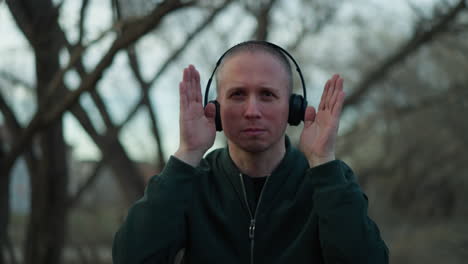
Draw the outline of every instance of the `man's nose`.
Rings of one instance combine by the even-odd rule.
[[[245,112],[244,114],[246,118],[258,118],[262,115],[261,114],[259,107],[260,106],[259,103],[255,97],[251,97],[247,100],[245,108],[246,106]]]

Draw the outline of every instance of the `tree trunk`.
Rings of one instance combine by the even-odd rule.
[[[60,263],[61,254],[64,244],[65,233],[66,213],[67,169],[66,150],[62,130],[61,122],[45,130],[40,136],[40,144],[42,160],[37,174],[32,177],[31,188],[31,209],[29,221],[27,229],[27,236],[25,248],[25,263],[52,263],[50,264]]]
[[[67,165],[67,151],[63,133],[62,120],[59,120],[43,130],[39,137],[40,164],[36,173],[31,175],[31,208],[26,238],[24,263],[49,264],[59,263],[61,259],[61,254],[64,244],[65,234],[67,191],[68,176]],[[27,37],[34,50],[36,66],[37,90],[37,96],[38,104],[43,101],[50,83],[60,68],[59,55],[61,44],[57,21],[58,11],[49,0],[41,1],[24,1],[16,6],[23,16],[14,16],[23,20],[16,23],[24,25],[33,31],[23,31]],[[62,100],[63,90],[63,85],[48,103],[48,107]]]
[[[71,110],[71,112],[99,148],[107,164],[112,170],[115,175],[118,182],[122,189],[127,205],[130,205],[143,195],[145,186],[143,176],[134,163],[128,156],[124,148],[120,142],[115,131],[111,129],[107,131],[105,135],[99,135],[94,128],[88,115],[81,105],[77,104]]]
[[[10,188],[9,190],[12,175],[10,173],[6,173],[2,175],[1,174],[0,185],[0,248],[7,248],[10,256],[10,263],[15,264],[16,262],[11,243],[7,232],[9,223],[10,209]],[[5,132],[2,136],[0,133],[0,161],[3,161],[5,156],[5,152],[7,148],[7,143],[11,148],[12,142],[15,142],[19,140],[19,136],[23,132],[19,122],[15,116],[12,110],[0,94],[0,110],[4,118],[4,126]],[[33,146],[29,146],[26,151],[24,156],[28,170],[30,176],[35,174],[37,170],[37,164],[38,164],[36,156],[33,151]],[[0,263],[5,263],[5,255],[0,255]],[[0,249],[0,254],[4,254],[3,253]],[[0,168],[1,171],[4,168]]]

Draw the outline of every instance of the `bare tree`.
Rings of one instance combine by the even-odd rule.
[[[39,172],[31,175],[31,200],[32,204],[25,248],[25,263],[58,263],[61,257],[61,252],[64,245],[65,229],[67,210],[67,186],[68,176],[66,149],[62,130],[61,115],[75,104],[82,92],[93,90],[102,73],[111,63],[115,54],[152,29],[160,22],[162,17],[172,11],[190,4],[173,1],[167,2],[157,6],[151,14],[144,18],[130,21],[124,25],[133,30],[127,30],[121,35],[103,58],[94,71],[83,78],[81,88],[74,92],[68,92],[64,87],[62,82],[63,74],[67,69],[60,69],[59,58],[60,49],[64,45],[62,33],[57,21],[60,6],[54,6],[51,1],[37,1],[7,2],[15,20],[33,48],[36,56],[37,96],[39,108],[28,127],[24,129],[21,138],[15,141],[2,163],[1,170],[3,175],[2,180],[8,180],[10,171],[16,159],[20,155],[36,133],[40,132],[39,141],[41,163],[36,170]],[[83,49],[79,46],[73,54],[69,67],[74,65],[79,59]],[[67,98],[64,103],[53,109],[52,102],[57,102],[65,96]],[[135,190],[131,196],[135,198],[141,195],[143,188],[143,182],[139,190]],[[84,0],[82,10],[85,10],[86,2]],[[110,160],[119,161],[118,157],[114,157]],[[123,168],[127,168],[126,164],[119,163]],[[2,211],[8,212],[7,204]],[[8,190],[4,195],[9,196]],[[8,204],[8,199],[3,200]],[[126,163],[132,167],[132,163]]]
[[[437,35],[448,31],[451,25],[457,18],[459,14],[466,10],[467,6],[465,0],[459,0],[458,3],[445,12],[435,17],[416,27],[412,38],[405,43],[402,44],[395,52],[390,55],[382,62],[365,76],[362,79],[353,91],[353,93],[348,96],[345,103],[345,107],[356,104],[364,98],[364,95],[372,86],[375,83],[385,76],[385,73],[389,72],[392,67],[405,60],[409,56],[418,50],[419,48],[435,39]]]

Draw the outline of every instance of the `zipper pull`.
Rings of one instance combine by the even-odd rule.
[[[252,241],[254,237],[255,227],[255,219],[251,219],[250,225],[249,228],[249,237]]]

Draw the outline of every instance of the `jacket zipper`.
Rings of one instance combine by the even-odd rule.
[[[250,216],[249,236],[250,242],[250,264],[254,264],[253,257],[255,237],[255,223],[259,205],[263,194],[263,192],[268,181],[269,177],[268,175],[265,183],[262,188],[256,207],[255,212],[256,213],[252,214],[248,201],[244,182],[242,175],[242,173],[239,173],[240,178],[242,185],[245,202]]]

